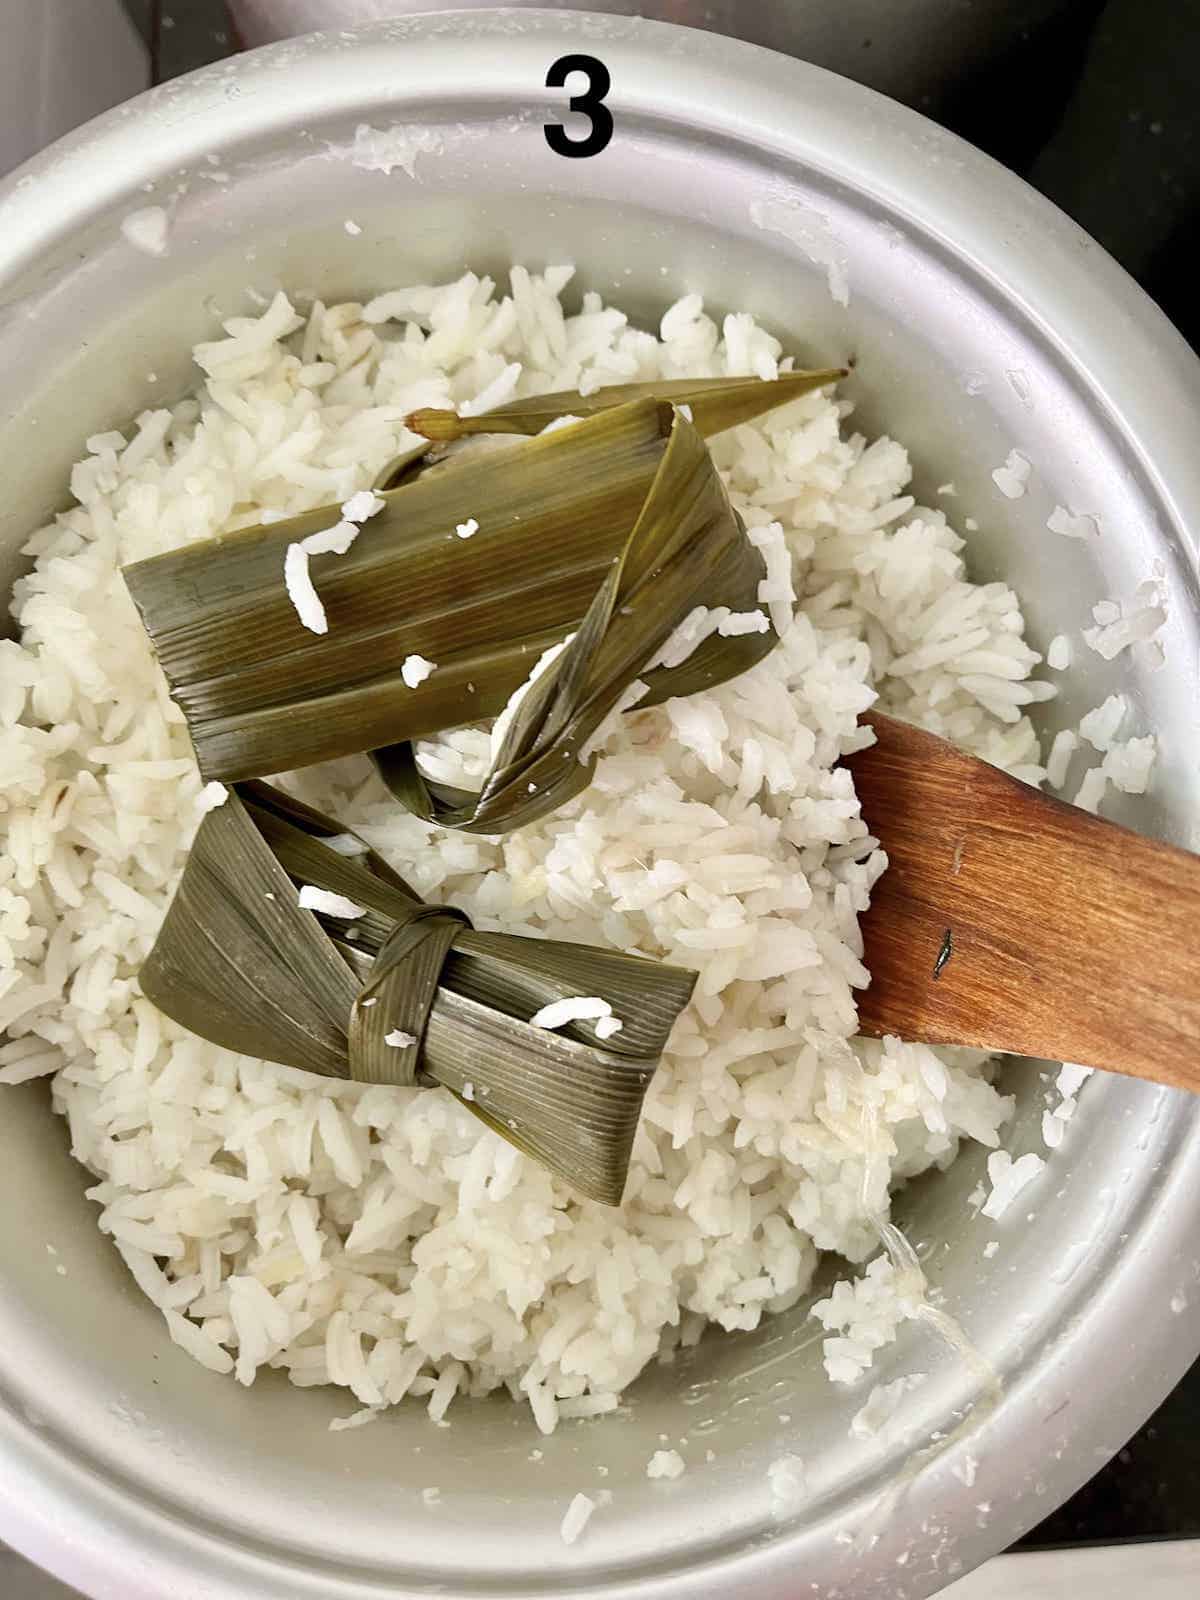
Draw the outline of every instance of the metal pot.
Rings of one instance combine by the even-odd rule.
[[[21,538],[65,496],[66,472],[88,436],[189,385],[188,346],[246,303],[246,283],[341,295],[462,268],[576,258],[589,284],[650,320],[681,291],[701,289],[713,306],[753,306],[805,359],[857,358],[858,425],[893,429],[911,446],[924,492],[953,479],[958,513],[976,517],[975,574],[1007,576],[1024,596],[1035,642],[1088,623],[1091,603],[1161,574],[1171,595],[1163,668],[1083,650],[1053,715],[1067,723],[1119,686],[1165,739],[1156,797],[1127,811],[1138,826],[1187,841],[1200,806],[1196,766],[1200,368],[1151,303],[1075,226],[1003,171],[910,112],[820,70],[706,34],[620,18],[523,12],[419,18],[281,45],[159,89],[56,146],[0,191],[0,461],[6,463],[0,586],[18,569]],[[0,1534],[89,1594],[132,1600],[346,1600],[419,1595],[649,1597],[921,1597],[1008,1543],[1090,1475],[1152,1409],[1198,1350],[1200,1104],[1116,1078],[1089,1084],[1066,1143],[1014,1214],[992,1228],[965,1203],[984,1166],[979,1149],[909,1190],[899,1211],[934,1283],[1003,1388],[991,1404],[980,1371],[917,1327],[879,1364],[880,1379],[919,1369],[908,1437],[862,1441],[847,1430],[864,1397],[830,1388],[803,1304],[749,1336],[708,1338],[684,1361],[646,1373],[618,1416],[538,1439],[525,1413],[503,1401],[461,1404],[443,1429],[411,1410],[359,1433],[326,1432],[345,1399],[265,1381],[248,1392],[203,1371],[176,1349],[102,1240],[43,1092],[7,1091],[1,1123]],[[605,61],[617,134],[603,155],[572,161],[552,153],[541,131],[565,97],[543,87],[550,63],[579,50]],[[408,174],[361,170],[346,155],[358,122],[434,129]],[[1043,1103],[1038,1063],[1005,1067],[1020,1110],[1006,1142],[1014,1154],[1036,1145]],[[170,253],[158,259],[133,251],[118,226],[128,212],[154,202],[173,210]],[[807,1489],[798,1508],[773,1506],[766,1468],[785,1451],[807,1463]],[[558,1524],[573,1493],[612,1491],[578,1545],[563,1547]],[[1103,536],[1086,546],[1045,531],[1055,503],[1099,514]],[[1014,446],[1035,465],[1028,495],[1006,501],[989,476]],[[679,1481],[648,1484],[643,1467],[665,1434],[693,1463]]]
[[[556,8],[653,18],[745,40],[826,67],[932,113],[942,100],[980,71],[994,71],[1018,41],[1026,42],[1069,12],[1075,0],[968,0],[903,0],[837,0],[837,4],[813,4],[808,0],[590,0],[560,0]],[[351,26],[428,11],[483,9],[495,0],[225,0],[240,37],[250,48],[317,29]],[[511,9],[536,9],[536,0],[509,0]]]

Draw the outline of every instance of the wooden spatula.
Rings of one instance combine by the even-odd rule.
[[[1151,840],[1045,795],[934,736],[877,712],[870,715],[879,742],[849,760],[867,824],[882,843],[890,861],[862,921],[871,986],[858,997],[863,1032],[1078,1062],[1200,1093],[1200,856]]]

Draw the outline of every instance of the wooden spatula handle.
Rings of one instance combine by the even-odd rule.
[[[1200,1092],[1200,858],[1070,807],[947,745],[945,741],[881,715],[871,715],[880,742],[850,761],[867,825],[883,840],[891,865],[875,889],[863,925],[871,987],[859,997],[862,1030],[1083,1063]]]

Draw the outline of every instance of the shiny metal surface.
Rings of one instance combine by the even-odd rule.
[[[164,87],[57,146],[0,190],[0,461],[5,465],[1,585],[18,569],[21,537],[56,503],[85,437],[190,384],[186,349],[257,287],[356,295],[417,275],[577,258],[583,281],[649,318],[683,290],[701,289],[714,306],[753,306],[806,359],[858,358],[853,392],[863,428],[891,427],[910,444],[924,491],[953,479],[957,511],[981,522],[972,562],[980,577],[1003,572],[1024,595],[1035,641],[1086,623],[1091,603],[1160,572],[1171,595],[1164,668],[1082,659],[1054,716],[1068,722],[1118,685],[1167,737],[1156,796],[1124,813],[1142,828],[1197,844],[1200,472],[1192,421],[1200,404],[1198,363],[1132,282],[1063,217],[1008,174],[909,112],[824,72],[709,35],[617,18],[523,12],[432,17],[279,46]],[[586,1593],[600,1600],[818,1596],[828,1600],[917,1600],[1008,1543],[1093,1472],[1169,1389],[1200,1346],[1200,1105],[1114,1079],[1090,1084],[1067,1142],[1013,1217],[989,1227],[965,1203],[984,1166],[979,1150],[905,1194],[898,1210],[945,1301],[1003,1381],[1003,1397],[938,1454],[913,1454],[934,1429],[951,1435],[982,1387],[970,1366],[917,1329],[879,1364],[880,1378],[921,1370],[909,1442],[860,1441],[846,1427],[864,1396],[831,1391],[802,1305],[750,1336],[709,1338],[684,1362],[647,1374],[618,1416],[538,1439],[525,1415],[501,1401],[461,1406],[443,1429],[411,1410],[357,1433],[325,1431],[346,1400],[266,1382],[247,1393],[182,1356],[101,1240],[44,1093],[6,1090],[0,1130],[0,1535],[91,1595],[134,1600],[344,1600]],[[541,87],[550,61],[579,48],[604,58],[618,134],[603,156],[570,162],[550,154],[540,129],[562,97]],[[355,168],[346,149],[362,121],[433,128],[437,145],[390,175]],[[151,201],[174,208],[170,254],[140,256],[120,237],[120,218]],[[1034,1148],[1043,1104],[1036,1063],[1007,1072],[1019,1105],[1008,1148]],[[775,1515],[766,1469],[785,1450],[807,1462],[808,1490],[797,1511]],[[1100,515],[1105,533],[1088,548],[1044,531],[1056,502]],[[646,1483],[643,1466],[663,1436],[688,1439],[691,1470],[675,1483]],[[558,1524],[574,1492],[612,1491],[576,1547],[561,1545]],[[988,474],[1016,446],[1035,464],[1027,497],[1003,500]],[[848,304],[830,299],[828,266],[846,273]],[[207,181],[213,153],[230,182]]]
[[[596,0],[559,0],[558,10],[589,11],[659,20],[744,40],[828,68],[929,111],[944,92],[984,68],[993,67],[1012,49],[1013,41],[1071,11],[1072,0],[902,0],[841,0],[825,4],[804,0]],[[245,45],[253,47],[316,30],[358,25],[437,10],[479,10],[494,5],[490,0],[343,0],[225,0]],[[536,9],[536,0],[510,0],[510,9]]]
[[[0,177],[72,128],[148,87],[151,81],[149,56],[119,0],[96,0],[82,9],[68,0],[43,0],[36,6],[25,6],[17,0],[0,0],[0,25],[4,31],[4,48],[0,55]]]

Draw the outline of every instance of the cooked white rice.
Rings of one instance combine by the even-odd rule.
[[[298,902],[301,907],[333,917],[353,920],[362,917],[365,913],[365,908],[347,897],[312,885],[304,885],[299,889]]]
[[[1093,814],[1097,814],[1107,792],[1109,780],[1107,772],[1101,766],[1090,769],[1085,775],[1074,796],[1073,802],[1076,806]]]
[[[515,269],[508,295],[475,276],[298,314],[283,296],[196,351],[205,380],[198,396],[96,440],[71,477],[78,504],[28,541],[36,569],[15,587],[21,640],[0,642],[0,793],[7,833],[0,888],[0,1080],[49,1077],[76,1156],[96,1174],[100,1222],[178,1343],[204,1365],[249,1383],[262,1367],[282,1368],[297,1385],[341,1384],[359,1400],[354,1424],[411,1394],[439,1418],[456,1395],[506,1386],[548,1432],[561,1416],[598,1415],[659,1352],[696,1341],[705,1325],[744,1330],[803,1296],[822,1250],[859,1264],[878,1251],[892,1189],[917,1173],[952,1162],[964,1137],[993,1146],[1010,1109],[979,1054],[855,1040],[855,987],[865,983],[857,918],[884,863],[837,758],[862,742],[856,721],[875,696],[1033,783],[1045,776],[1025,705],[1040,696],[1016,598],[1002,583],[970,584],[945,513],[914,504],[903,446],[846,430],[847,403],[816,393],[714,442],[714,454],[767,565],[758,603],[786,631],[781,645],[749,674],[714,691],[627,716],[607,729],[594,784],[553,818],[499,839],[444,832],[398,809],[362,758],[306,773],[294,786],[361,832],[424,894],[467,907],[478,927],[596,942],[693,966],[700,980],[649,1093],[623,1209],[581,1203],[444,1093],[330,1082],[221,1051],[159,1015],[136,986],[200,814],[201,785],[186,735],[119,574],[119,565],[262,519],[355,500],[406,442],[402,417],[423,404],[479,411],[519,394],[648,378],[777,370],[780,346],[743,314],[716,325],[693,294],[667,312],[659,339],[589,293],[572,315],[559,305],[571,268]],[[884,1256],[822,1306],[839,1372],[856,1375],[912,1309],[913,1280]],[[461,730],[422,745],[422,761],[448,773],[488,764],[487,731]]]
[[[347,522],[359,524],[376,515],[385,508],[387,502],[383,497],[369,490],[364,490],[353,495],[341,505],[341,515]]]
[[[596,1501],[584,1494],[578,1492],[572,1499],[562,1520],[560,1531],[560,1535],[564,1544],[571,1545],[580,1537],[596,1507]]]
[[[1055,735],[1046,764],[1047,781],[1050,786],[1056,789],[1062,789],[1065,785],[1072,756],[1079,747],[1080,741],[1078,733],[1070,729],[1064,729]]]
[[[998,1150],[988,1156],[988,1175],[992,1188],[982,1207],[982,1215],[995,1220],[1004,1215],[1023,1190],[1036,1179],[1044,1165],[1044,1159],[1035,1152],[1025,1152],[1014,1161],[1008,1151]]]
[[[314,584],[309,567],[309,556],[316,554],[345,554],[358,535],[359,527],[351,520],[342,520],[327,529],[320,530],[287,547],[283,571],[284,584],[301,623],[312,632],[324,634],[329,630],[325,611]]]
[[[769,1465],[767,1474],[775,1515],[782,1516],[794,1511],[804,1493],[806,1482],[805,1468],[801,1458],[791,1453],[780,1456]]]
[[[1043,1114],[1042,1133],[1044,1142],[1049,1149],[1056,1149],[1062,1144],[1068,1123],[1072,1119],[1077,1108],[1077,1098],[1082,1085],[1093,1073],[1094,1069],[1074,1063],[1063,1063],[1057,1077],[1055,1087],[1060,1098],[1057,1104],[1051,1104],[1051,1097],[1047,1095],[1047,1102],[1050,1108]]]
[[[1120,792],[1140,795],[1146,791],[1157,756],[1157,740],[1152,734],[1124,739],[1118,737],[1130,713],[1130,704],[1126,696],[1115,693],[1080,719],[1079,733],[1104,759],[1086,773],[1075,796],[1075,803],[1087,810],[1097,811],[1111,783]],[[1058,788],[1065,780],[1065,764],[1055,758],[1066,733],[1059,733],[1047,764],[1048,780]]]
[[[1059,634],[1052,639],[1047,649],[1046,658],[1047,665],[1053,670],[1066,670],[1070,666],[1073,653],[1070,638],[1064,634]]]
[[[581,996],[567,998],[552,1002],[542,1007],[529,1018],[531,1025],[548,1030],[556,1029],[576,1020],[612,1019],[611,1003],[599,996]]]
[[[401,675],[406,687],[415,688],[429,677],[436,668],[436,664],[417,654],[407,656],[401,667]]]
[[[1080,720],[1079,732],[1098,752],[1107,752],[1112,745],[1129,712],[1129,702],[1123,694],[1115,694],[1110,696],[1098,707],[1084,715]]]
[[[229,792],[225,785],[219,782],[214,781],[205,784],[197,797],[196,806],[197,813],[202,815],[223,805],[227,799]]]
[[[1056,505],[1046,523],[1047,529],[1064,537],[1086,540],[1098,537],[1100,529],[1096,517],[1086,513],[1074,513],[1065,507]]]
[[[1016,499],[1025,495],[1032,469],[1030,461],[1018,452],[1014,450],[1009,452],[1005,462],[990,474],[996,486],[1007,498]]]
[[[1154,638],[1167,622],[1167,599],[1165,587],[1161,580],[1152,578],[1140,583],[1128,601],[1101,601],[1091,609],[1095,627],[1083,629],[1083,637],[1086,643],[1106,660],[1113,660],[1121,651],[1137,645],[1158,653],[1158,663],[1161,664],[1161,647]]]
[[[1157,740],[1153,734],[1125,740],[1114,739],[1105,753],[1101,768],[1116,788],[1126,793],[1141,794],[1146,792],[1157,756]]]
[[[674,1479],[683,1475],[686,1469],[686,1464],[677,1449],[655,1451],[647,1462],[646,1475],[648,1479]]]
[[[922,1384],[925,1378],[924,1373],[909,1373],[889,1383],[875,1385],[864,1404],[851,1420],[850,1431],[854,1437],[862,1439],[874,1438],[886,1430],[901,1407],[905,1395]]]

